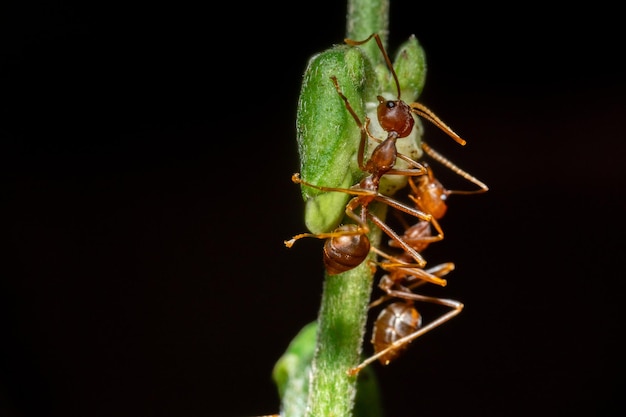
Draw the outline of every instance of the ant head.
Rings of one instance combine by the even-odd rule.
[[[395,132],[400,138],[408,136],[412,131],[415,121],[411,113],[411,108],[403,100],[387,100],[381,96],[377,96],[379,103],[377,111],[378,120],[383,130],[390,133]]]

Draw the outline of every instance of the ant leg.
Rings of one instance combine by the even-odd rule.
[[[373,33],[365,39],[361,41],[358,41],[345,38],[344,41],[345,43],[352,46],[356,46],[361,45],[367,42],[371,39],[374,38],[379,48],[382,53],[385,60],[387,66],[394,78],[397,89],[397,94],[399,100],[400,98],[400,84],[398,80],[397,76],[390,59],[383,45],[378,33]]]
[[[385,175],[392,175],[413,176],[417,176],[426,175],[427,171],[425,167],[402,154],[398,154],[398,158],[403,160],[413,166],[413,168],[404,168],[406,169],[398,168],[393,168],[386,172]]]
[[[365,171],[364,157],[365,149],[366,139],[370,134],[366,127],[369,123],[369,119],[367,117],[365,121],[365,126],[361,123],[360,119],[350,104],[348,99],[342,92],[339,86],[337,78],[334,76],[330,76],[331,79],[337,92],[344,102],[346,108],[352,116],[355,121],[361,132],[361,136],[357,155],[357,159],[359,167],[362,171]]]
[[[284,241],[285,246],[291,248],[296,240],[307,237],[311,237],[321,239],[330,239],[344,236],[367,235],[370,231],[366,221],[365,221],[354,212],[354,208],[359,205],[360,202],[357,196],[348,202],[345,211],[347,216],[353,219],[357,224],[352,227],[341,227],[341,226],[330,232],[314,234],[312,233],[302,233],[294,236],[289,240]]]
[[[410,290],[426,283],[437,283],[437,281],[444,281],[443,286],[447,285],[447,281],[441,278],[456,268],[454,263],[448,262],[436,266],[427,270],[414,268],[408,268],[401,265],[396,267],[389,268],[389,274],[383,276],[379,283],[379,287],[389,295],[381,297],[388,299],[394,287],[399,288],[411,295]]]
[[[347,188],[331,187],[323,186],[312,184],[304,180],[302,180],[299,173],[294,173],[292,176],[292,182],[303,185],[323,191],[330,191],[341,192],[357,196],[370,196],[374,197],[378,195],[377,191],[373,191],[360,188]]]
[[[398,201],[378,193],[375,199],[417,218],[431,223],[437,232],[437,236],[430,236],[421,238],[420,241],[425,243],[426,242],[431,243],[443,240],[444,234],[442,229],[436,219],[430,214],[428,214],[417,209],[403,204]],[[403,247],[399,240],[394,239]]]
[[[363,235],[368,233],[369,230],[357,226],[356,228],[344,229],[340,227],[336,229],[331,232],[315,234],[311,233],[303,233],[293,236],[291,239],[284,241],[285,247],[291,248],[296,241],[302,238],[309,237],[321,239],[327,239],[345,236]]]
[[[410,275],[405,278],[406,282],[405,287],[407,290],[411,290],[426,284],[436,277],[440,278],[446,275],[455,269],[455,264],[451,262],[447,262],[422,271],[427,274],[428,278],[426,279],[422,276],[418,276]],[[376,305],[377,305],[392,297],[388,295],[385,295],[379,298],[380,301],[376,300]],[[443,280],[446,284],[447,286],[447,281]],[[420,273],[415,275],[421,275]]]
[[[426,260],[414,249],[407,244],[401,237],[379,218],[370,212],[367,212],[368,218],[390,237],[399,244],[399,246],[403,249],[416,261],[416,265],[403,263],[401,264],[410,267],[415,266],[419,268],[423,268],[426,264]]]
[[[443,287],[447,285],[447,280],[440,278],[454,269],[454,264],[450,263],[444,269],[443,264],[426,270],[420,268],[416,268],[413,264],[409,264],[375,247],[370,249],[390,262],[379,263],[380,267],[390,272],[399,272],[404,273],[405,279],[411,281],[419,279],[422,283],[413,282],[406,288],[413,288],[428,282]],[[384,296],[377,300],[374,305],[378,305],[390,297]],[[387,293],[387,288],[382,287]]]
[[[426,273],[434,275],[441,277],[446,275],[455,269],[455,264],[451,262],[447,262],[440,264],[425,270]],[[411,289],[415,287],[414,285],[408,285],[407,288]]]

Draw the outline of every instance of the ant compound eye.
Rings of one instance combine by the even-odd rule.
[[[385,104],[388,109],[392,109],[396,107],[396,103],[397,102],[393,101],[390,100],[385,103],[387,104]]]

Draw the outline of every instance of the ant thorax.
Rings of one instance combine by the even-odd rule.
[[[421,146],[421,142],[423,127],[421,119],[414,115],[415,123],[413,130],[407,137],[398,138],[396,142],[397,152],[406,156],[415,161],[419,161],[423,154]],[[379,105],[378,101],[365,102],[366,114],[370,122],[368,128],[370,135],[377,139],[384,140],[388,134],[380,125],[378,119],[377,110]],[[384,175],[381,179],[379,187],[379,193],[389,196],[393,196],[399,190],[403,188],[407,185],[408,177],[405,175]],[[372,151],[379,143],[374,140],[370,137],[367,144],[366,157],[368,158]],[[406,169],[410,167],[408,163],[399,158],[396,161],[394,168]],[[385,99],[392,100],[396,99],[395,94],[386,92],[381,94]]]

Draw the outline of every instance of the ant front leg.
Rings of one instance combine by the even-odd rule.
[[[294,173],[292,176],[292,182],[303,185],[323,191],[341,192],[357,196],[369,197],[373,199],[379,194],[375,191],[369,190],[357,187],[348,188],[332,187],[323,186],[312,184],[302,179],[301,178],[299,173]]]
[[[312,233],[303,233],[296,235],[288,240],[284,241],[285,246],[291,248],[294,244],[296,240],[307,237],[322,239],[332,239],[341,237],[345,236],[364,235],[369,234],[369,229],[365,226],[353,225],[349,225],[341,226],[330,232],[314,234]]]
[[[367,128],[369,124],[369,118],[365,117],[365,125],[363,124],[358,116],[350,104],[348,99],[342,92],[337,79],[334,75],[330,77],[337,92],[344,102],[346,108],[351,115],[355,121],[361,133],[360,141],[357,156],[357,160],[360,170],[367,172],[364,160],[365,147],[367,138],[370,134]]]
[[[333,232],[315,234],[309,233],[303,233],[295,236],[291,239],[284,242],[287,247],[292,247],[296,240],[306,237],[311,237],[321,239],[326,239],[323,249],[323,261],[326,270],[329,275],[336,275],[354,269],[367,259],[370,252],[371,246],[368,235],[369,229],[366,222],[350,211],[350,217],[354,218],[359,222],[356,224],[348,224],[339,226]],[[375,267],[370,266],[373,271],[375,271]]]
[[[288,240],[284,241],[285,246],[291,248],[296,240],[307,237],[322,239],[331,239],[340,238],[344,236],[354,236],[367,235],[369,232],[369,227],[363,218],[354,213],[354,207],[359,205],[359,196],[351,199],[345,209],[346,215],[354,220],[357,224],[353,224],[341,226],[330,232],[320,233],[302,233],[295,236]],[[350,189],[320,187],[328,191],[333,191],[348,192],[353,191]],[[299,178],[298,174],[294,174],[294,178]],[[301,182],[306,185],[313,186],[303,181]]]

